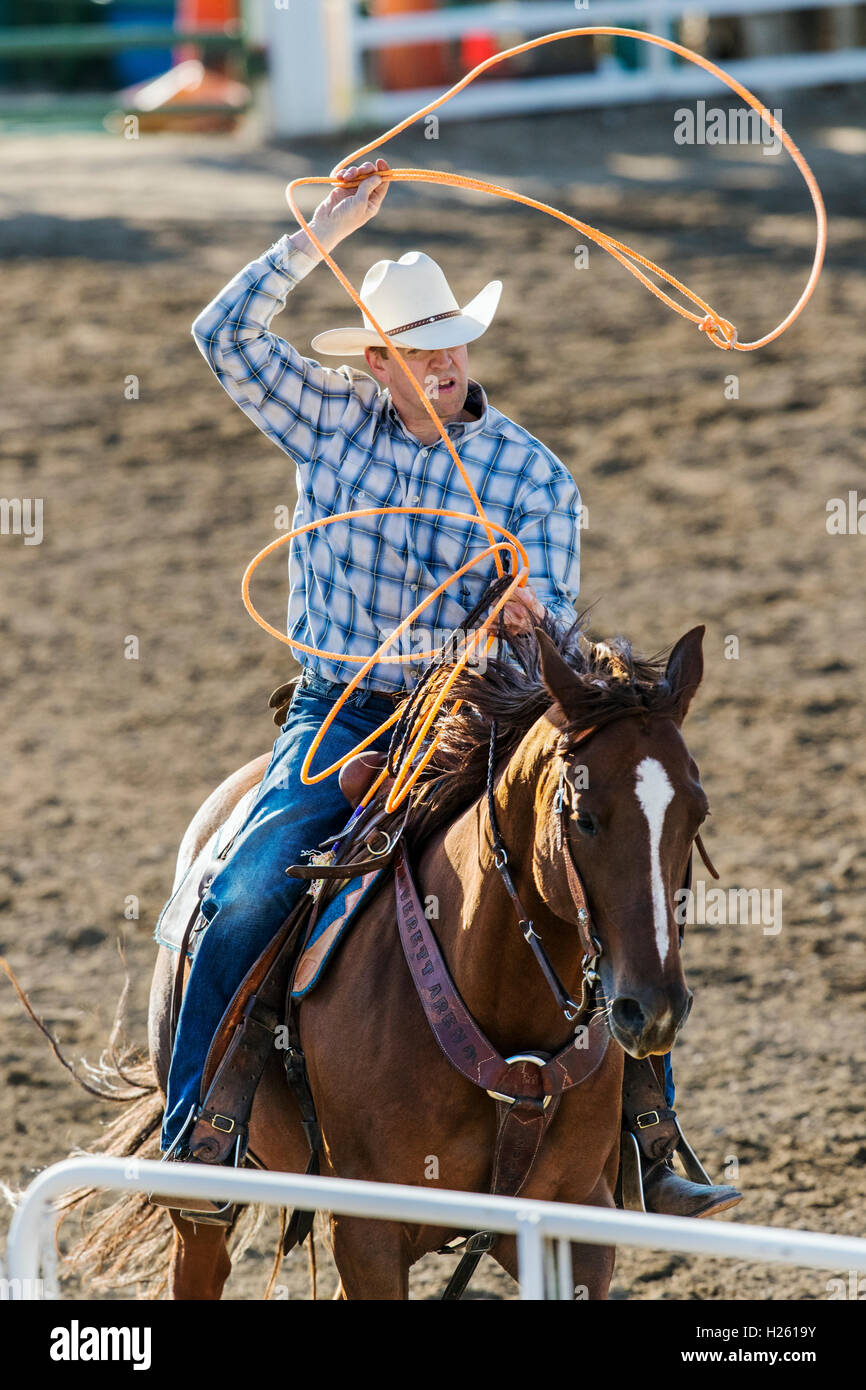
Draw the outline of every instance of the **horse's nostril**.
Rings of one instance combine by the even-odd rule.
[[[611,1009],[612,1016],[615,1024],[625,1032],[635,1037],[640,1037],[645,1025],[645,1016],[642,1008],[638,1001],[627,996],[618,996],[613,1002]]]

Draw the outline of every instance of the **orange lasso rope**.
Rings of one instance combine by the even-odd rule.
[[[501,608],[528,579],[528,557],[518,537],[489,520],[446,430],[424,391],[398,353],[391,352],[450,452],[478,514],[423,507],[386,507],[354,510],[313,521],[268,544],[251,562],[243,578],[243,601],[248,612],[267,632],[294,649],[325,658],[362,664],[313,738],[301,770],[301,780],[309,785],[324,779],[362,751],[401,717],[399,709],[346,755],[313,776],[309,770],[317,748],[346,699],[412,621],[457,578],[492,555],[499,578],[504,575],[500,551],[509,552],[515,577],[491,609],[484,623],[466,641],[465,648],[430,705],[416,716],[411,743],[397,769],[385,806],[390,812],[400,805],[435,752],[439,736],[435,736],[410,777],[408,772],[451,688],[483,640],[485,654],[496,639],[493,626]],[[322,651],[290,638],[269,624],[254,608],[249,593],[253,571],[277,548],[315,527],[359,517],[399,513],[423,514],[454,517],[485,527],[488,547],[458,570],[422,600],[369,658]],[[667,306],[699,327],[714,345],[725,350],[753,351],[777,339],[797,318],[812,295],[820,274],[826,247],[826,214],[819,186],[805,158],[772,112],[736,79],[708,59],[667,38],[627,28],[595,26],[549,33],[494,55],[481,62],[441,96],[339,162],[330,176],[310,176],[293,179],[285,190],[288,202],[300,225],[344,288],[389,348],[395,349],[394,343],[318,239],[296,204],[294,190],[304,185],[335,184],[340,187],[356,187],[371,173],[346,181],[335,170],[348,167],[448,101],[489,67],[547,43],[578,36],[622,36],[661,46],[707,70],[748,103],[779,138],[802,175],[812,199],[817,223],[816,248],[807,283],[793,308],[771,332],[749,343],[739,343],[736,328],[700,297],[658,265],[625,244],[543,202],[481,180],[437,170],[395,169],[376,171],[379,179],[452,185],[509,199],[557,218],[601,246]],[[643,272],[652,272],[701,311],[699,315],[678,303]],[[389,773],[384,767],[359,804],[365,807]],[[390,664],[434,658],[435,651],[389,658]],[[494,541],[494,531],[504,539]]]

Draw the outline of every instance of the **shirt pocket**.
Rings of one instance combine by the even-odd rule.
[[[371,571],[383,525],[389,520],[380,514],[332,523],[321,529],[326,535],[330,550],[343,567],[363,568]],[[370,492],[361,487],[342,482],[338,489],[332,514],[360,512],[380,505]]]
[[[413,530],[413,537],[418,558],[434,572],[452,573],[459,569],[478,548],[474,543],[477,537],[483,541],[484,536],[483,529],[452,519],[422,516],[417,518]],[[456,583],[448,592],[459,593]],[[464,584],[467,576],[462,576],[457,584]]]

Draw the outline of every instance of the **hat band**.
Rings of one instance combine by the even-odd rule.
[[[454,310],[447,311],[395,327],[387,330],[389,337],[412,329],[445,319],[460,316],[462,312],[459,308]]]

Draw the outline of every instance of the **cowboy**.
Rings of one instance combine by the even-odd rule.
[[[334,653],[368,657],[419,602],[488,542],[483,528],[451,518],[397,512],[323,526],[295,538],[290,548],[288,636],[332,655],[306,658],[266,772],[229,857],[200,902],[203,925],[178,1020],[161,1139],[164,1158],[199,1161],[184,1143],[198,1117],[202,1076],[210,1044],[234,991],[305,891],[305,881],[287,877],[285,867],[343,828],[351,806],[333,778],[310,786],[299,779],[311,741],[358,666]],[[346,364],[325,368],[270,331],[270,322],[322,257],[303,229],[283,237],[233,279],[192,324],[196,343],[231,398],[296,464],[298,500],[292,527],[349,510],[403,506],[468,510],[465,486],[435,426],[365,312],[363,326],[331,329],[312,338],[315,350],[338,357],[363,355],[369,374]],[[503,283],[493,279],[461,308],[440,266],[422,251],[409,251],[397,260],[379,259],[362,281],[361,299],[386,330],[450,436],[489,519],[517,535],[527,552],[533,585],[519,589],[503,610],[507,636],[549,614],[570,627],[579,583],[580,494],[567,468],[537,438],[490,405],[481,384],[468,375],[468,345],[487,331],[497,307]],[[649,1061],[631,1099],[636,1115],[657,1117],[644,1149],[647,1207],[701,1215],[729,1203],[733,1190],[686,1182],[667,1162],[677,1137],[670,1067],[664,1097]],[[415,683],[425,662],[392,662],[386,658],[374,664],[327,731],[323,753],[330,765],[382,724]],[[317,207],[310,226],[328,252],[377,214],[388,189],[385,160],[342,170],[346,181],[362,176],[357,188],[335,187]],[[496,575],[493,556],[462,576],[458,594],[446,589],[432,606],[431,631],[453,631]],[[190,1210],[190,1199],[154,1199]],[[387,731],[369,746],[386,752]],[[202,1201],[199,1211],[212,1211],[219,1205]]]

